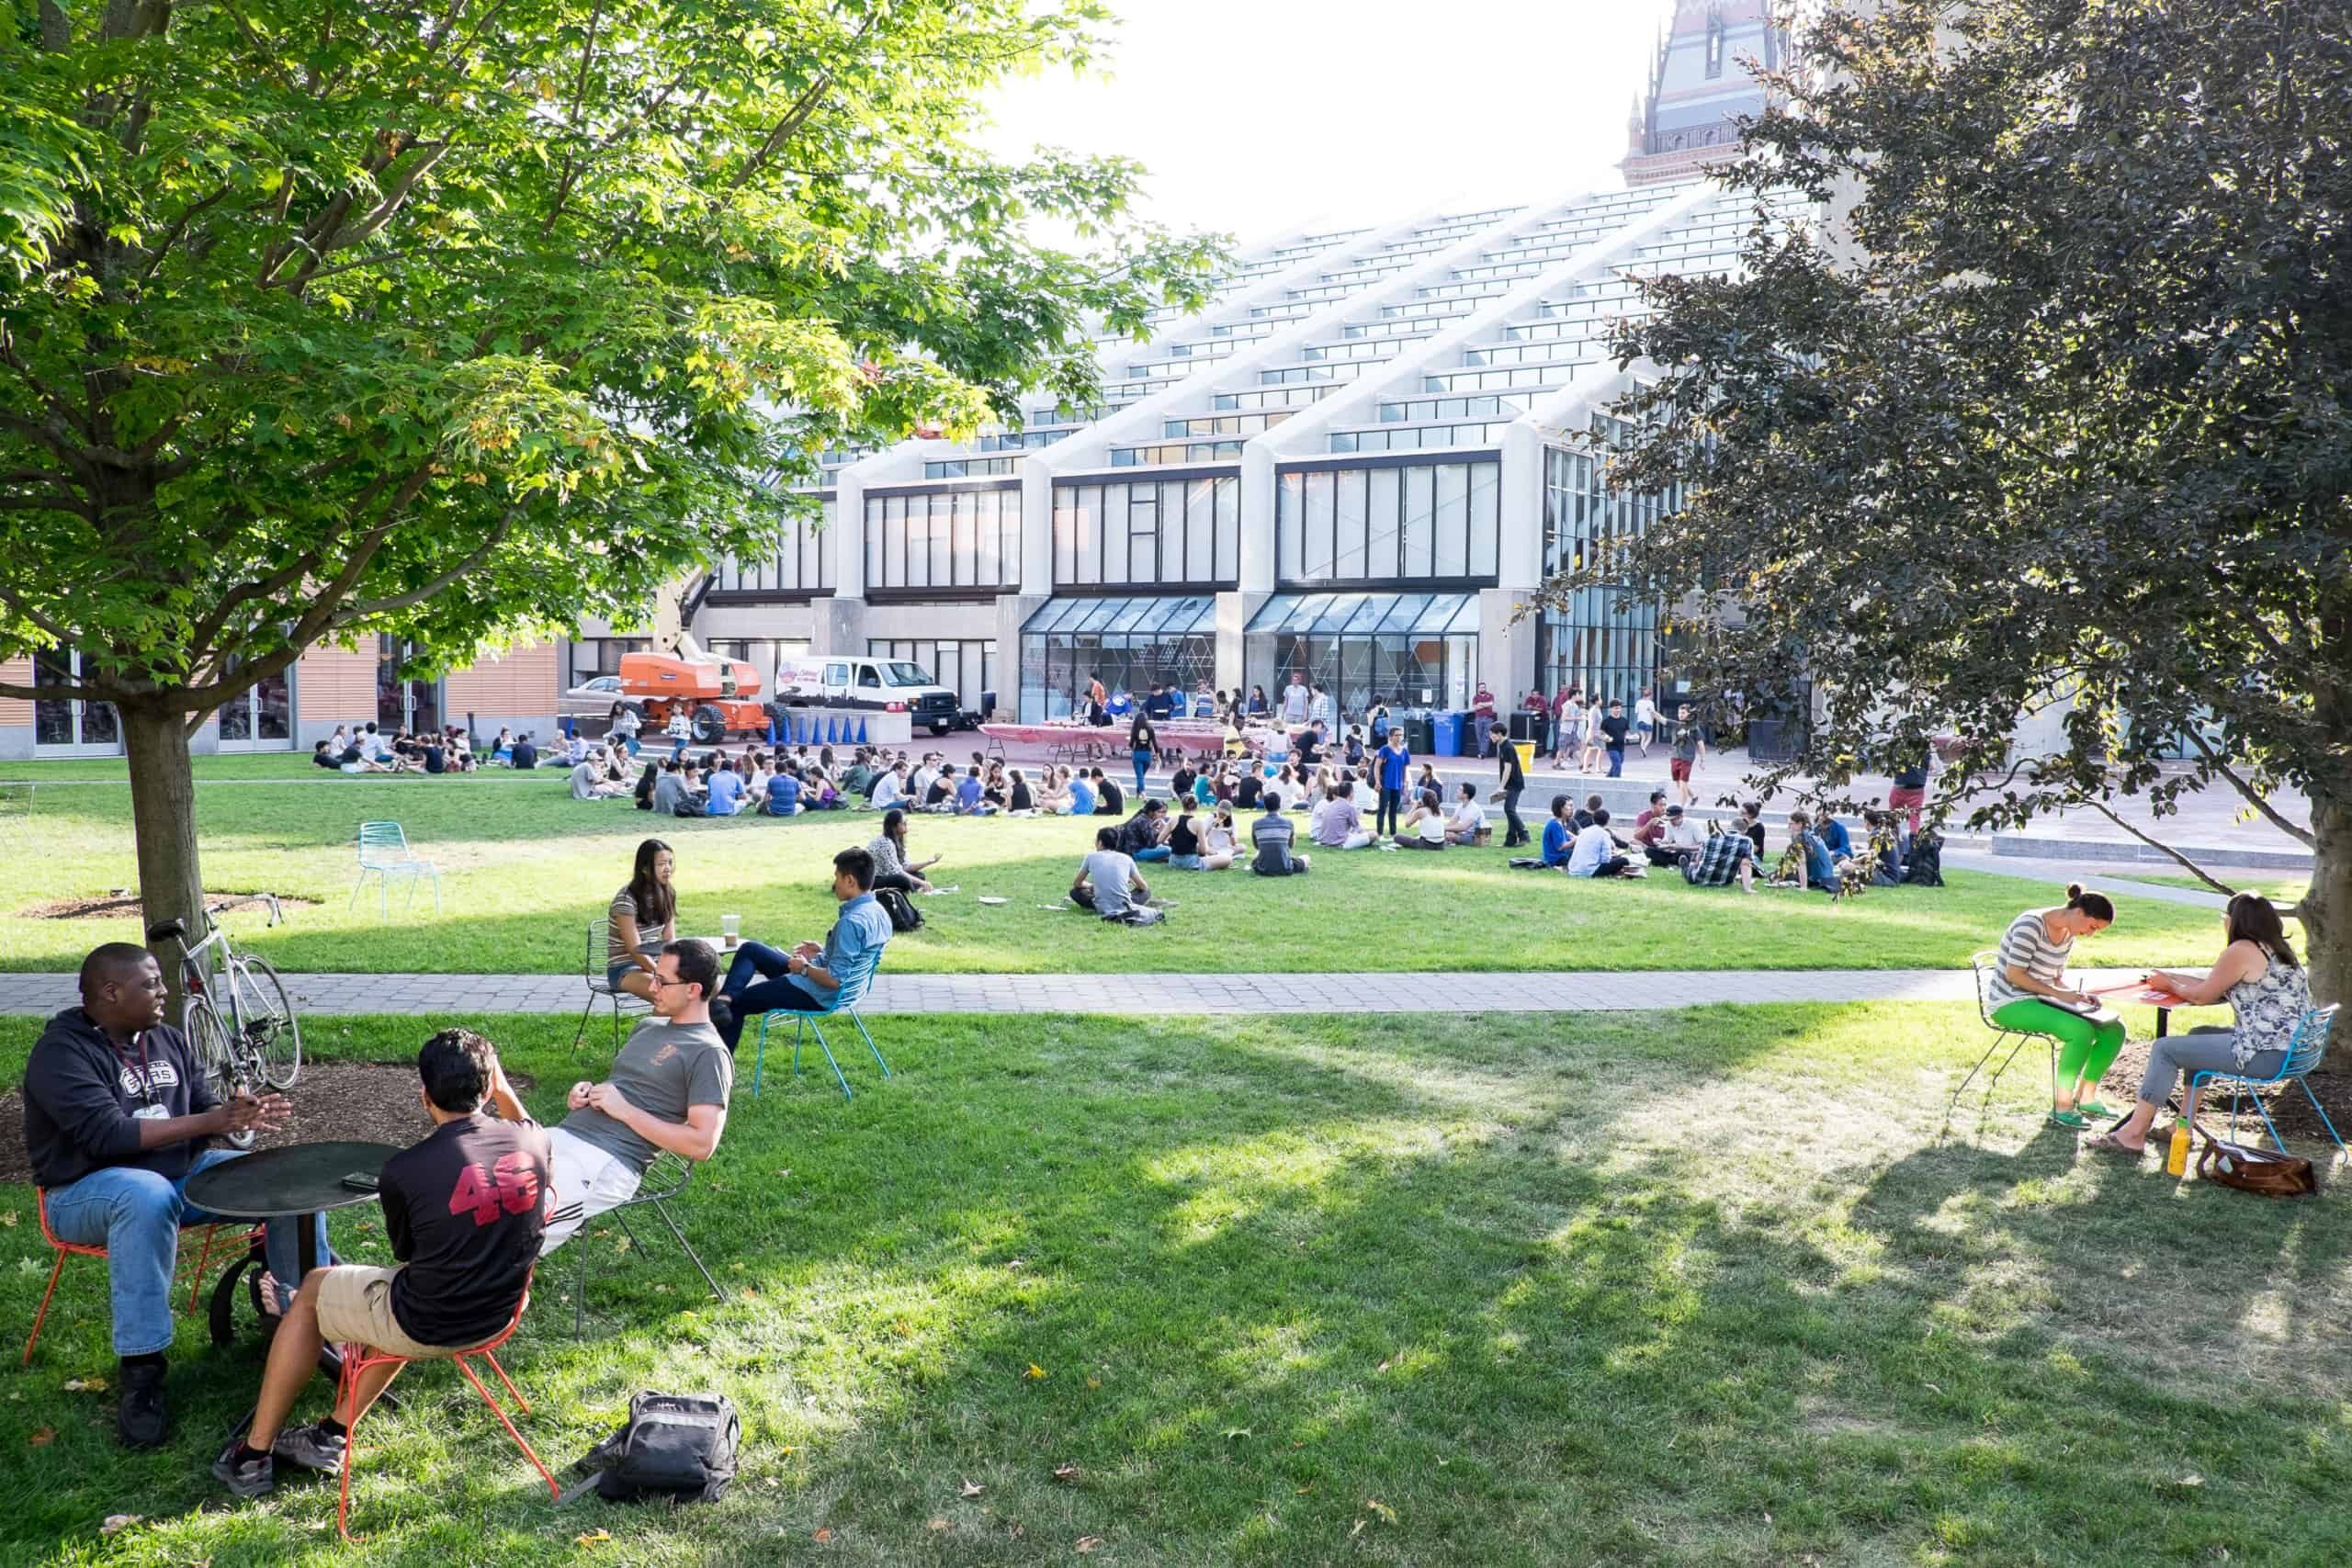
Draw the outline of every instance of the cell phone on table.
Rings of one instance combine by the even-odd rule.
[[[374,1192],[379,1189],[379,1179],[378,1175],[365,1172],[354,1172],[343,1176],[340,1184],[345,1189],[356,1191]]]

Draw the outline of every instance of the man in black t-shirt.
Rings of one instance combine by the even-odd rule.
[[[1513,848],[1530,842],[1530,835],[1518,811],[1518,804],[1525,787],[1525,778],[1518,746],[1511,742],[1507,726],[1498,723],[1490,727],[1489,738],[1496,747],[1499,760],[1499,789],[1495,797],[1503,803],[1507,827],[1504,848]]]
[[[410,1359],[443,1358],[493,1339],[507,1326],[522,1301],[553,1202],[548,1134],[526,1113],[505,1079],[490,1042],[469,1032],[452,1028],[431,1036],[419,1053],[420,1100],[435,1126],[433,1134],[385,1162],[378,1180],[386,1232],[401,1268],[343,1266],[315,1269],[303,1281],[273,1339],[251,1428],[242,1440],[232,1440],[212,1465],[214,1475],[240,1497],[256,1497],[274,1490],[274,1461],[337,1475],[345,1462],[348,1427],[335,1416],[290,1430],[283,1425],[326,1342],[355,1343]],[[352,1419],[365,1413],[399,1371],[395,1364],[371,1369],[360,1378]]]
[[[537,751],[526,732],[516,739],[510,750],[511,766],[518,770],[536,770],[537,759]]]

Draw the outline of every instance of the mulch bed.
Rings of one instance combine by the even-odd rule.
[[[17,911],[17,918],[44,919],[105,919],[138,915],[141,909],[141,900],[137,889],[114,889],[107,896],[50,900],[32,905]],[[204,897],[208,907],[225,901],[226,911],[266,907],[260,896],[208,890]],[[316,901],[280,895],[277,901],[281,907],[316,908]]]
[[[257,1149],[306,1142],[357,1138],[403,1146],[420,1140],[432,1127],[418,1101],[418,1077],[414,1066],[336,1063],[306,1063],[288,1097],[291,1113],[283,1128],[257,1139]],[[23,1099],[18,1089],[0,1094],[0,1182],[31,1183],[23,1134]],[[509,1078],[517,1090],[527,1093],[535,1082],[528,1075],[509,1072]]]
[[[2278,1131],[2292,1144],[2314,1143],[2330,1147],[2327,1131],[2306,1097],[2292,1082],[2256,1090],[2265,1100]],[[2310,1088],[2335,1122],[2337,1132],[2352,1143],[2352,1069],[2332,1055],[2309,1076]],[[2137,1040],[2128,1042],[2104,1081],[2112,1092],[2104,1098],[2120,1108],[2136,1097],[2137,1086],[2146,1066],[2151,1042]],[[2217,1135],[2225,1135],[2229,1121],[2230,1096],[2209,1089],[2200,1099],[2199,1126]],[[2267,1141],[2260,1119],[2250,1103],[2242,1109],[2237,1131],[2241,1142]],[[2169,1118],[2159,1114],[2158,1127],[2169,1127]]]

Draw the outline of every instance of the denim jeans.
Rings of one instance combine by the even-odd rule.
[[[1621,777],[1624,757],[1624,750],[1621,748],[1607,750],[1606,754],[1609,760],[1608,777],[1614,778]]]
[[[1171,851],[1166,846],[1153,846],[1137,851],[1131,858],[1139,863],[1168,862],[1171,857]]]
[[[115,1167],[99,1169],[66,1186],[48,1190],[46,1201],[51,1228],[61,1241],[107,1247],[111,1292],[113,1344],[119,1357],[163,1352],[173,1343],[172,1284],[180,1229],[214,1223],[237,1224],[190,1204],[183,1195],[186,1177],[176,1183],[143,1168]],[[298,1215],[268,1221],[266,1243],[270,1271],[288,1292],[300,1283]],[[197,1155],[187,1175],[240,1156],[240,1151],[213,1149]],[[322,1268],[334,1261],[327,1244],[323,1215],[315,1216],[317,1258]]]
[[[736,1047],[745,1026],[754,1016],[773,1010],[790,1010],[822,1014],[829,1005],[789,976],[787,953],[765,943],[746,941],[736,950],[719,993],[730,1001],[732,1018],[718,1031],[730,1054]]]

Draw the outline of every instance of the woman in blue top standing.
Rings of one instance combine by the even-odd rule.
[[[1408,778],[1409,753],[1402,728],[1392,728],[1387,731],[1386,741],[1376,755],[1379,797],[1374,832],[1379,837],[1397,832],[1401,826],[1401,803]]]

